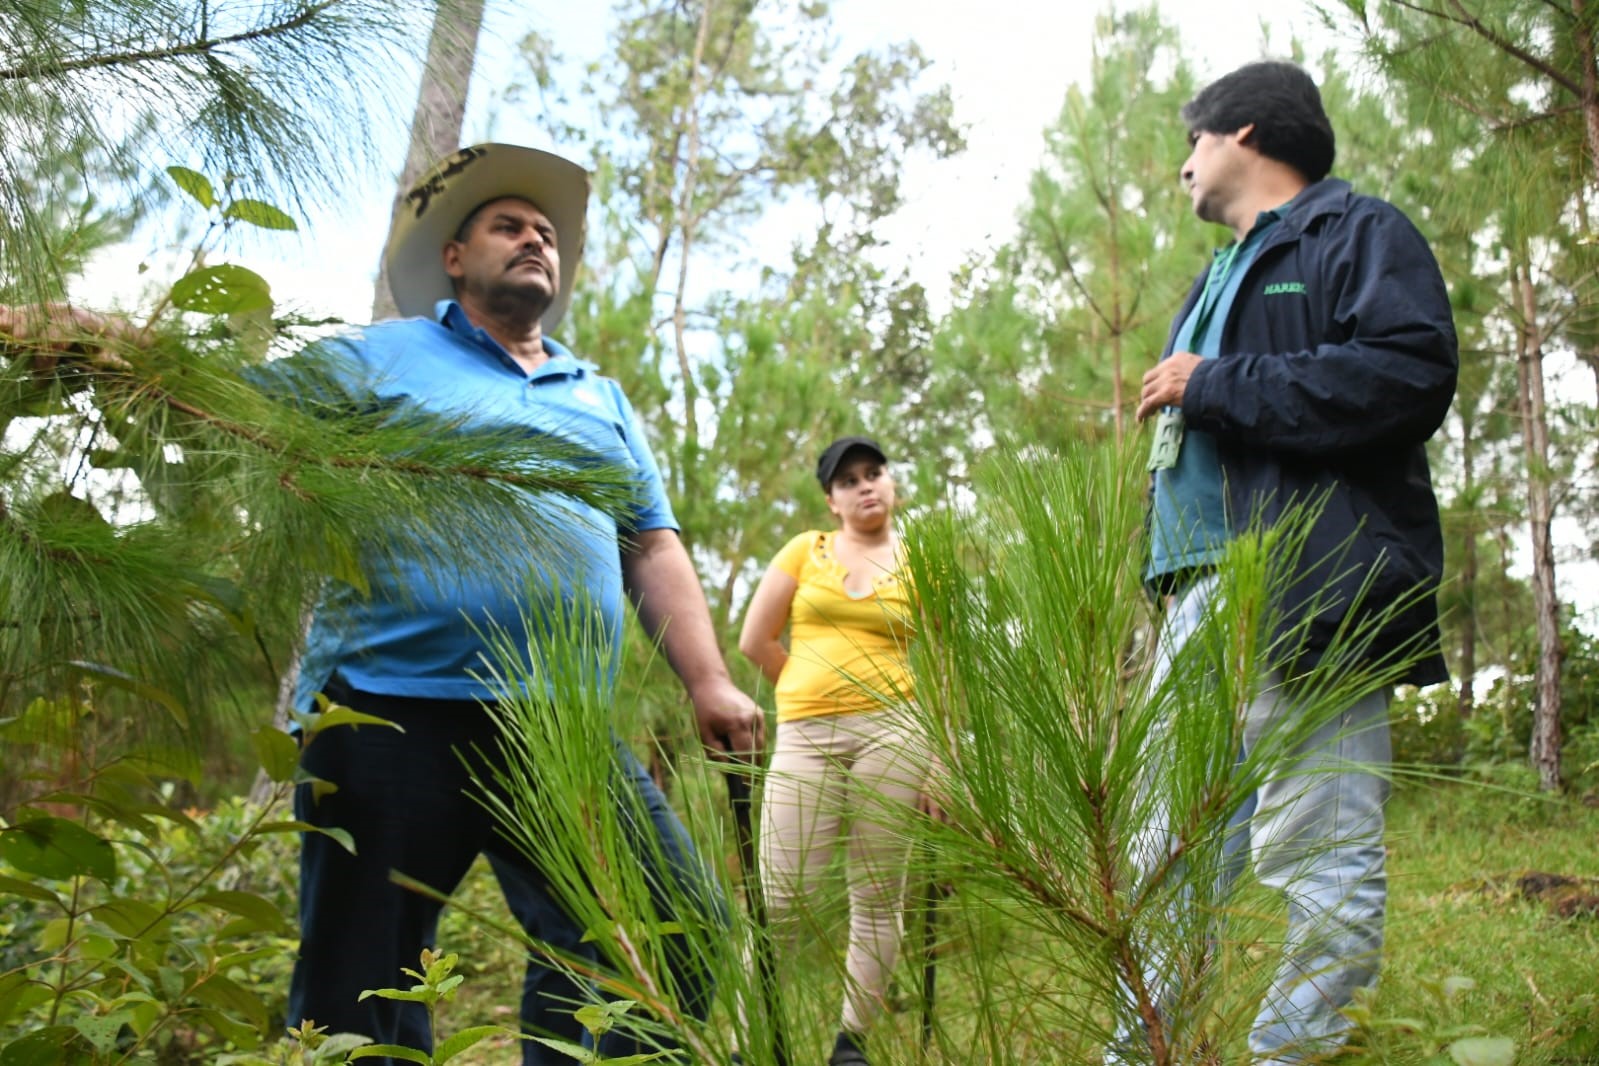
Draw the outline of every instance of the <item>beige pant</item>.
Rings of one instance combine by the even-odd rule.
[[[846,838],[850,926],[842,1025],[851,1032],[864,1033],[881,1011],[902,936],[902,913],[909,848],[903,825],[908,808],[914,808],[925,774],[926,759],[919,754],[918,734],[901,714],[886,711],[823,716],[780,723],[763,796],[760,836],[760,869],[769,918],[780,945],[793,937],[804,924],[807,899],[815,892],[841,835]]]

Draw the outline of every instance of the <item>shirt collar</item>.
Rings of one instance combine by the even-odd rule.
[[[501,345],[485,331],[474,325],[465,311],[454,298],[439,300],[435,306],[435,320],[459,337],[483,347],[502,360],[514,363]],[[560,342],[546,335],[541,340],[550,361],[540,367],[536,374],[562,372],[577,376],[597,371],[597,365],[578,357]]]

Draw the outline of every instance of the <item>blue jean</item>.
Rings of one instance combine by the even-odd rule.
[[[360,996],[364,990],[412,985],[400,968],[418,969],[420,950],[434,945],[441,904],[391,883],[389,871],[397,870],[446,894],[453,892],[479,854],[486,854],[513,914],[530,936],[591,962],[597,951],[551,896],[545,876],[509,841],[473,795],[472,777],[459,756],[466,755],[483,769],[494,756],[497,727],[477,703],[386,697],[340,688],[329,692],[342,704],[395,722],[405,729],[337,727],[318,734],[303,752],[302,765],[310,775],[335,783],[339,788],[316,802],[307,783],[295,791],[295,817],[315,826],[343,828],[355,839],[355,855],[321,833],[305,833],[302,840],[300,917],[302,942],[291,982],[288,1021],[296,1025],[307,1018],[331,1032],[355,1032],[385,1043],[431,1049],[425,1010],[417,1004]],[[710,873],[699,861],[683,826],[642,765],[618,743],[619,770],[642,797],[668,869],[659,874],[679,884],[678,898],[705,899],[707,912],[689,920],[725,920],[725,905]],[[529,957],[520,1007],[524,1031],[582,1043],[585,1033],[571,1013],[593,993],[570,976]],[[707,961],[668,951],[676,982],[697,1017],[708,1012],[712,992]],[[523,1066],[565,1066],[572,1060],[535,1041],[523,1040]],[[603,1055],[618,1056],[650,1051],[615,1031],[600,1042]]]
[[[1291,1063],[1338,1048],[1352,1025],[1340,1011],[1352,1001],[1355,989],[1375,985],[1383,942],[1386,887],[1383,808],[1390,790],[1387,773],[1391,758],[1387,713],[1389,689],[1370,691],[1312,728],[1293,732],[1301,708],[1275,675],[1243,710],[1243,753],[1277,747],[1268,775],[1230,824],[1219,899],[1229,891],[1247,853],[1261,882],[1287,897],[1287,926],[1283,956],[1253,1025],[1249,1045],[1257,1063]],[[1183,647],[1199,629],[1217,597],[1218,577],[1209,574],[1196,580],[1177,594],[1163,625],[1152,676],[1155,691],[1174,673]],[[1165,857],[1159,847],[1144,847],[1139,861],[1146,871]],[[1163,977],[1149,975],[1159,999]],[[1159,830],[1150,839],[1167,839]]]

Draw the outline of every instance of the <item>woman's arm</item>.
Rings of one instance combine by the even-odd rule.
[[[739,651],[757,665],[773,685],[777,682],[789,655],[779,639],[788,622],[793,599],[797,588],[797,579],[773,564],[764,574],[747,608],[739,640]]]

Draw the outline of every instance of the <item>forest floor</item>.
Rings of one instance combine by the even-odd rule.
[[[1466,1066],[1509,1059],[1469,1057],[1463,1044],[1452,1057],[1449,1049],[1456,1040],[1475,1036],[1513,1041],[1516,1066],[1599,1064],[1599,806],[1591,798],[1544,801],[1476,786],[1412,782],[1399,786],[1389,809],[1390,909],[1382,980],[1359,1040],[1364,1049],[1339,1063],[1434,1063]],[[1092,1041],[1049,1024],[1050,1002],[1074,992],[1054,981],[1034,932],[963,904],[958,890],[940,922],[943,935],[934,1063],[1093,1064],[1100,1060]],[[447,917],[440,946],[461,953],[468,981],[441,1021],[441,1034],[489,1021],[513,1025],[521,971],[515,947],[488,939],[473,924]],[[800,1013],[795,1001],[815,1005],[817,1017],[792,1032],[794,1065],[825,1062],[839,988],[831,965],[816,952],[781,972],[791,1017]],[[915,1007],[888,1015],[871,1036],[874,1063],[917,1064],[921,1014]],[[994,957],[1004,957],[1013,945],[1015,1003],[1004,1015],[1019,1020],[1004,1032],[974,1031],[979,997],[996,995]],[[516,1063],[515,1041],[489,1039],[453,1061],[464,1066]],[[475,907],[504,914],[493,879],[481,863],[462,890]],[[919,974],[906,963],[896,981],[915,989]],[[1472,1054],[1503,1054],[1503,1042],[1476,1044]],[[1243,1061],[1241,1048],[1215,1061]]]

